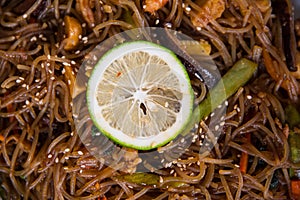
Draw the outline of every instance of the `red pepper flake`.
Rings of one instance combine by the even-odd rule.
[[[119,71],[118,73],[117,71],[116,77],[122,76],[120,75],[123,74]]]

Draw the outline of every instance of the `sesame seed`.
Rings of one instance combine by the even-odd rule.
[[[96,55],[93,55],[93,60],[95,61],[99,60],[98,59]]]
[[[49,68],[50,65],[51,64],[47,62],[46,64]]]
[[[67,147],[64,151],[65,153],[70,152],[70,149],[68,148]]]
[[[82,35],[81,34],[77,37],[80,39],[82,39]]]
[[[161,163],[164,163],[165,159],[163,159],[162,158]]]
[[[160,20],[158,19],[156,19],[155,23],[156,25],[159,24]]]
[[[52,158],[52,154],[48,154],[48,156],[47,156],[49,159]]]
[[[44,66],[44,63],[41,63],[41,67],[43,70]]]
[[[27,13],[26,15],[25,13],[22,17],[25,19],[28,17]]]
[[[42,87],[40,86],[39,84],[37,87],[38,89]]]
[[[240,112],[240,108],[238,106],[236,110],[238,111],[236,112]]]
[[[173,174],[175,171],[173,168],[170,172],[170,174]]]
[[[24,78],[23,77],[19,77],[20,80],[24,80]]]
[[[88,40],[88,36],[87,38],[86,36],[82,38],[83,41],[87,41]]]
[[[200,137],[203,139],[205,138],[205,135],[202,134]]]
[[[71,81],[69,79],[68,81],[68,85],[71,85]]]
[[[83,172],[82,168],[79,172],[80,173],[82,173]]]
[[[80,50],[78,50],[74,53],[77,54],[81,53],[80,52]]]
[[[30,102],[27,100],[25,102],[26,105],[29,105]]]
[[[196,27],[197,32],[198,31],[201,31],[203,29],[200,27]]]
[[[47,58],[48,60],[52,58],[51,57],[50,55],[47,55]]]
[[[73,60],[71,60],[71,64],[74,65],[77,63]]]
[[[172,24],[171,23],[167,23],[164,25],[168,28],[172,28]]]
[[[215,131],[217,131],[219,129],[219,125],[216,125],[215,127]]]
[[[43,100],[40,100],[39,103],[41,106],[43,104]]]
[[[30,41],[32,42],[37,41],[37,37],[36,36],[32,36],[34,37],[31,37]]]
[[[163,179],[160,175],[159,180],[160,181],[158,182],[163,183]]]
[[[82,26],[84,29],[86,27],[86,23],[82,23],[81,27]]]
[[[218,107],[220,109],[222,106],[223,105],[218,105],[217,109]]]
[[[65,62],[61,63],[65,66],[71,66],[69,63]]]
[[[234,166],[238,168],[241,167],[239,165],[235,164]]]
[[[55,163],[58,163],[59,162],[59,158],[57,156],[55,159]]]
[[[81,168],[85,168],[86,166],[85,165],[81,165]]]
[[[83,152],[82,151],[78,151],[79,156],[80,155],[83,155]],[[72,131],[72,133],[73,133],[73,132]]]
[[[219,124],[222,126],[226,125],[225,124],[225,121],[223,121]]]
[[[128,184],[128,188],[134,189],[133,188],[133,186],[129,185]]]
[[[185,3],[182,3],[182,8],[185,8]]]
[[[209,115],[212,117],[216,114],[213,112]]]
[[[228,101],[225,101],[225,105],[228,106],[229,102],[228,104]]]
[[[192,9],[188,6],[184,9],[188,12],[192,11],[190,10]]]
[[[29,85],[26,85],[26,89],[29,90]]]
[[[250,100],[252,99],[252,96],[251,95],[247,95],[246,98]]]
[[[40,38],[43,40],[41,41],[47,41],[47,38],[45,37]]]
[[[17,78],[16,83],[21,83],[22,82],[19,78],[18,80]]]
[[[235,106],[234,104],[234,109],[236,110],[238,106],[237,103]]]
[[[48,71],[51,75],[53,73],[52,70],[49,69]]]
[[[147,6],[145,5],[143,5],[143,9],[146,9]]]
[[[182,143],[186,142],[185,141],[185,138],[183,138],[179,141]]]
[[[72,132],[71,131],[70,136],[73,136],[74,134],[74,132]],[[80,156],[79,152],[78,153]],[[80,152],[81,152],[81,151],[80,150]]]
[[[65,159],[68,160],[69,160],[69,157],[66,156]]]
[[[65,74],[66,70],[65,72],[65,68],[62,69],[62,74]]]
[[[69,168],[66,166],[62,168],[65,170],[67,170]]]
[[[169,103],[167,102],[166,101],[164,106],[167,108],[169,107]]]

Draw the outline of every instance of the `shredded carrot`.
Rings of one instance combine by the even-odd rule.
[[[240,160],[240,170],[242,173],[246,173],[248,165],[248,153],[242,152],[242,154]],[[248,132],[246,135],[246,138],[249,143],[250,141],[251,143],[251,136]]]
[[[5,139],[3,135],[1,133],[0,136],[0,141],[3,142],[4,142]]]
[[[291,180],[291,186],[292,194],[295,199],[300,199],[300,180]]]
[[[7,112],[13,112],[13,105],[12,104],[8,104],[7,107]],[[14,117],[10,117],[9,120],[10,124],[12,121],[13,123]]]
[[[99,190],[100,188],[100,184],[97,182],[95,185],[96,190]]]

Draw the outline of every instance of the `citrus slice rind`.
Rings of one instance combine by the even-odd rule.
[[[188,75],[183,65],[173,52],[162,46],[146,41],[136,41],[132,42],[127,42],[115,47],[104,54],[100,59],[94,68],[88,81],[87,90],[87,103],[90,115],[94,124],[102,133],[115,142],[124,146],[142,150],[149,150],[164,145],[173,139],[184,129],[192,114],[194,96]]]

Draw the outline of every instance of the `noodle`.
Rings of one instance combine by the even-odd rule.
[[[287,138],[288,131],[293,127],[286,126],[288,118],[284,108],[291,103],[299,110],[300,81],[289,72],[289,66],[284,50],[283,28],[272,1],[270,6],[261,7],[256,0],[224,0],[225,11],[220,11],[221,17],[210,16],[212,12],[206,13],[207,20],[198,16],[205,5],[201,1],[181,0],[169,0],[162,8],[150,13],[144,10],[145,0],[104,0],[100,1],[86,0],[43,0],[7,1],[0,1],[0,181],[0,199],[133,199],[244,199],[292,199],[291,177],[288,169],[299,170],[300,166],[290,161],[290,147]],[[94,127],[90,118],[88,109],[75,107],[72,102],[72,98],[86,103],[84,88],[76,85],[76,76],[89,53],[103,41],[126,30],[142,27],[159,27],[171,29],[185,34],[196,41],[204,41],[210,49],[208,53],[223,76],[240,58],[247,58],[259,64],[258,70],[249,82],[240,89],[224,103],[227,107],[225,115],[220,120],[209,117],[197,124],[190,135],[175,140],[159,149],[158,162],[164,167],[157,169],[137,152],[127,152],[124,147],[112,152],[112,143],[105,137],[98,145],[89,140]],[[82,33],[77,36],[79,40],[73,49],[65,49],[65,40],[68,36],[64,20],[65,15],[74,18],[82,28]],[[157,178],[156,184],[139,183],[119,178],[140,168],[150,170],[149,174]],[[195,106],[206,98],[210,88],[196,77],[193,70],[188,71],[195,94]],[[188,57],[175,37],[167,33],[163,36],[172,41],[169,47],[178,48]],[[95,145],[95,149],[108,157],[94,157],[86,146]],[[247,165],[244,173],[241,169],[243,154],[247,155]],[[209,127],[210,122],[216,124],[215,129],[222,129],[219,136]],[[119,164],[112,166],[106,166],[107,158],[114,160]],[[203,26],[195,25],[192,18],[198,18]],[[215,145],[210,149],[205,145],[205,141]],[[177,158],[181,148],[186,150]],[[145,37],[151,39],[151,35],[144,33]],[[117,158],[117,154],[121,154],[125,157]],[[271,58],[269,63],[265,53]],[[190,146],[185,142],[192,141]],[[215,115],[220,116],[216,109]]]

